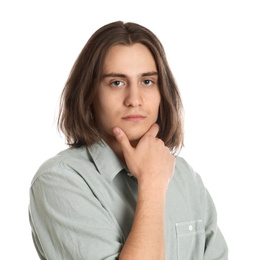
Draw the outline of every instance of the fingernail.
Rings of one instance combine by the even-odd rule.
[[[114,134],[117,135],[120,133],[120,129],[118,128],[114,128],[113,131]]]

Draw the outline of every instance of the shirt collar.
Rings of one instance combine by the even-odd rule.
[[[107,181],[112,182],[115,177],[120,171],[124,169],[128,172],[124,165],[110,147],[102,140],[98,143],[96,143],[89,147],[88,146],[88,150],[99,172],[104,176]]]

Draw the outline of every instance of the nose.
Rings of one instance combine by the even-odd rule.
[[[127,87],[129,88],[126,88],[125,98],[124,102],[125,106],[131,107],[141,106],[143,102],[142,95],[141,91],[138,85],[139,84],[132,84]]]

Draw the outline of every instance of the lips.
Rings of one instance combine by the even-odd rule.
[[[137,114],[133,114],[123,117],[122,118],[123,120],[137,122],[137,121],[141,121],[141,120],[145,119],[145,116]]]

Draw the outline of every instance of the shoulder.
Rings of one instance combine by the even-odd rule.
[[[83,147],[79,148],[70,148],[62,151],[53,157],[45,161],[39,168],[33,178],[31,184],[31,186],[41,177],[49,173],[55,175],[62,174],[69,171],[70,172],[74,171],[75,167],[75,165],[79,165],[81,161],[83,165],[84,164],[92,165],[91,160],[88,152],[86,147]]]
[[[197,174],[187,161],[184,158],[177,156],[175,162],[175,173],[177,173],[177,175],[181,175],[183,178],[183,176],[187,178],[195,178]]]
[[[178,182],[185,183],[185,185],[187,185],[203,187],[203,183],[200,176],[185,159],[177,156],[176,159],[175,168],[174,179]]]
[[[189,173],[193,173],[194,171],[187,161],[183,158],[178,156],[177,155],[176,159],[175,163],[176,162],[175,166],[177,170],[184,171]]]

